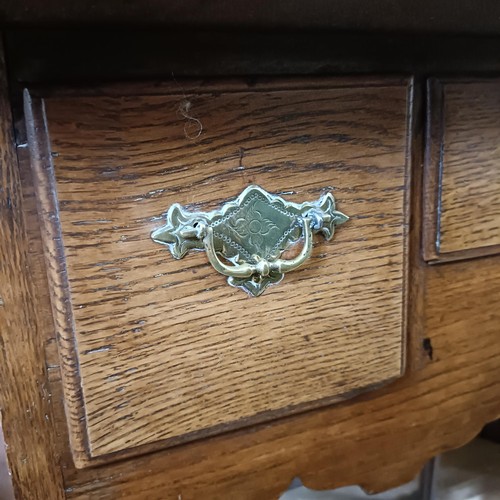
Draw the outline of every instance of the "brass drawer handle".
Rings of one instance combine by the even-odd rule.
[[[303,265],[309,258],[312,252],[313,234],[321,232],[327,240],[331,239],[337,226],[347,221],[348,217],[335,209],[335,200],[331,193],[323,195],[318,201],[299,204],[291,203],[256,186],[249,186],[233,201],[224,204],[221,209],[211,212],[190,212],[178,204],[172,205],[167,214],[167,224],[154,231],[151,236],[154,241],[168,246],[175,259],[182,259],[190,249],[206,250],[208,259],[216,271],[228,277],[228,284],[246,290],[250,295],[258,296],[269,286],[280,282],[286,273],[294,270]],[[302,248],[298,255],[290,259],[281,258],[283,252],[302,239]]]
[[[304,237],[304,242],[302,250],[298,256],[291,260],[279,259],[272,261],[268,261],[257,255],[253,256],[257,264],[244,263],[233,266],[229,266],[223,263],[217,255],[214,244],[213,232],[213,228],[207,227],[207,233],[204,239],[204,243],[208,258],[215,270],[224,275],[235,278],[248,278],[254,275],[269,276],[271,272],[275,272],[283,274],[296,269],[306,262],[312,252],[312,231],[309,218],[303,217]]]

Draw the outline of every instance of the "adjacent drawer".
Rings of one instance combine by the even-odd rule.
[[[407,144],[410,89],[407,81],[320,80],[316,81],[276,81],[256,84],[187,82],[182,85],[94,89],[94,95],[66,91],[27,99],[26,111],[30,121],[30,144],[64,382],[64,392],[76,466],[83,467],[99,458],[140,447],[163,447],[270,420],[340,400],[401,376],[404,368],[405,338],[405,303],[409,172]],[[191,253],[176,261],[165,248],[153,242],[149,234],[164,223],[165,211],[175,202],[194,210],[212,211],[239,194],[252,183],[298,204],[331,191],[350,220],[339,228],[331,242],[316,236],[313,253],[308,263],[256,298],[232,287],[208,264],[205,252]]]
[[[452,260],[496,253],[500,252],[500,80],[495,80],[430,80],[428,87],[428,110],[429,120],[428,124],[425,186],[424,253],[425,260]]]

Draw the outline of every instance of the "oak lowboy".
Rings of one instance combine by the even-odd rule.
[[[470,440],[484,424],[500,416],[500,349],[499,172],[500,88],[496,79],[385,77],[311,76],[331,71],[330,65],[304,66],[294,45],[291,68],[279,65],[280,44],[266,45],[266,59],[228,58],[210,68],[216,73],[249,75],[248,65],[274,78],[195,79],[169,74],[167,83],[114,62],[84,87],[78,79],[82,68],[70,60],[64,70],[32,42],[29,50],[11,33],[7,38],[15,53],[10,102],[4,68],[0,88],[1,235],[0,246],[0,411],[18,498],[236,499],[275,499],[297,477],[314,490],[355,483],[375,492],[411,479],[430,457]],[[135,82],[103,83],[114,70],[118,81],[133,75]],[[202,60],[196,60],[201,69],[188,74],[209,73]],[[100,55],[109,49],[91,37]],[[219,44],[217,50],[231,51],[231,44]],[[126,64],[138,65],[132,52]],[[69,78],[54,83],[63,70]]]

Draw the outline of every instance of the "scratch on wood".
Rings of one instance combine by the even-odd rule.
[[[110,345],[106,345],[100,347],[83,351],[82,355],[92,354],[100,352],[105,352],[111,350],[112,346]]]

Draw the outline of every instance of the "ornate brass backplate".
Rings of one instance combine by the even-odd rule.
[[[242,288],[253,296],[258,296],[270,285],[279,283],[283,279],[284,274],[301,266],[311,256],[314,233],[322,233],[326,240],[330,240],[334,234],[335,227],[347,221],[348,217],[335,209],[335,200],[331,193],[325,194],[317,201],[298,204],[293,203],[271,194],[258,186],[253,185],[248,187],[233,201],[227,202],[218,210],[211,212],[191,212],[177,203],[171,206],[167,213],[167,224],[152,232],[151,237],[155,242],[168,246],[174,258],[181,259],[191,250],[205,250],[210,263],[219,273],[228,276],[228,283],[232,286]],[[303,239],[302,248],[298,255],[291,259],[281,259],[282,253],[300,240]]]

